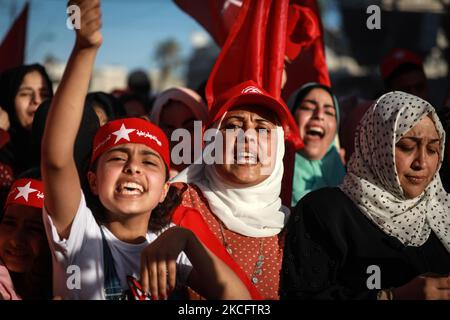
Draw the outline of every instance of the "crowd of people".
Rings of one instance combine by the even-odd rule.
[[[3,209],[0,219],[0,300],[35,299],[136,300],[195,299],[379,299],[450,299],[450,183],[449,158],[446,154],[449,106],[430,105],[426,78],[420,57],[404,49],[394,49],[380,64],[380,72],[387,92],[374,101],[354,104],[343,112],[331,86],[314,82],[303,84],[285,101],[273,96],[255,81],[245,80],[222,92],[211,101],[205,102],[205,92],[176,86],[150,98],[150,84],[142,81],[143,74],[133,74],[126,92],[88,92],[96,56],[103,43],[100,0],[77,0],[83,18],[61,82],[55,93],[46,70],[38,64],[20,66],[0,73],[0,199]],[[196,120],[200,122],[203,134],[213,133],[198,147],[194,138],[187,144],[189,162],[174,161],[174,150],[179,141],[172,137],[179,128],[194,136]],[[299,131],[302,145],[288,161],[287,135]],[[369,270],[378,270],[379,277],[371,286]],[[200,158],[214,154],[212,162],[197,158],[196,148],[201,150]],[[282,200],[282,189],[290,190],[289,202]]]

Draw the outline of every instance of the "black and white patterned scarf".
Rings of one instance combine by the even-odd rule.
[[[365,114],[358,127],[355,139],[355,151],[348,164],[348,171],[343,183],[340,187],[343,192],[352,199],[359,209],[385,233],[395,237],[405,245],[420,246],[424,244],[432,229],[450,253],[450,197],[443,188],[438,172],[443,159],[444,149],[445,133],[434,109],[429,103],[415,96],[402,92],[397,91],[388,93],[380,97]],[[432,118],[442,143],[440,149],[440,162],[436,173],[433,179],[421,195],[410,200],[405,197],[398,178],[395,162],[395,145],[410,129],[428,115]]]

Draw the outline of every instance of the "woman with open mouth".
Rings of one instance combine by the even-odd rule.
[[[38,108],[43,101],[53,96],[52,85],[51,81],[44,67],[38,64],[25,65],[7,70],[0,74],[0,107],[6,111],[9,117],[10,125],[8,131],[10,139],[8,143],[1,148],[0,153],[0,163],[9,166],[12,170],[15,177],[24,171],[33,167],[35,165],[30,160],[29,154],[31,147],[31,131],[35,114]]]
[[[309,192],[328,186],[333,187],[339,185],[342,181],[345,174],[345,169],[339,155],[337,148],[337,136],[339,124],[339,107],[337,99],[329,87],[318,83],[307,83],[290,96],[288,101],[288,105],[299,127],[301,137],[304,143],[304,148],[297,152],[295,158],[295,166],[293,182],[292,203],[294,207],[298,201]]]
[[[279,279],[282,258],[283,230],[290,210],[282,205],[280,197],[286,134],[296,129],[295,121],[285,105],[268,94],[253,81],[246,81],[231,88],[219,96],[212,105],[207,126],[208,130],[216,130],[215,138],[204,147],[202,164],[193,164],[180,173],[173,181],[172,186],[179,190],[180,203],[172,215],[175,224],[191,229],[206,246],[235,271],[246,285],[253,298],[278,299]],[[207,165],[207,154],[215,154],[215,162]]]
[[[444,189],[438,173],[443,160],[445,133],[433,106],[420,98],[403,92],[391,92],[382,96],[368,109],[359,125],[355,139],[355,150],[347,166],[348,171],[342,184],[337,188],[325,188],[311,192],[298,203],[287,226],[282,278],[282,297],[289,299],[332,299],[337,300],[360,299],[387,300],[396,299],[450,299],[450,197]]]

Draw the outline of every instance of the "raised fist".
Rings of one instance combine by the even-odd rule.
[[[102,45],[103,38],[100,30],[102,25],[100,2],[100,0],[70,0],[68,3],[68,7],[75,5],[80,9],[80,21],[79,28],[75,28],[76,32],[76,45],[79,49],[90,48],[98,48]]]

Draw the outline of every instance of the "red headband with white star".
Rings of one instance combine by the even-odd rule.
[[[42,181],[28,178],[22,178],[24,179],[19,179],[14,182],[11,188],[6,201],[5,208],[12,204],[17,204],[34,207],[42,209],[44,200],[44,187]]]
[[[170,156],[168,139],[162,130],[157,126],[143,119],[137,118],[125,118],[127,119],[122,119],[111,121],[99,128],[94,138],[93,147],[93,151],[91,159],[91,164],[101,155],[113,147],[121,144],[132,143],[144,144],[158,153],[166,165],[168,170],[170,170]]]

